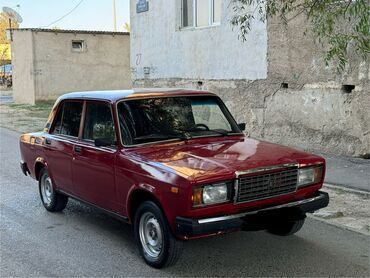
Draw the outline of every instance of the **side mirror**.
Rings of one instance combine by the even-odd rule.
[[[238,126],[241,131],[245,131],[246,127],[246,123],[239,123]]]
[[[95,146],[100,147],[104,147],[113,145],[112,144],[112,140],[109,138],[98,138],[94,140],[94,142]]]

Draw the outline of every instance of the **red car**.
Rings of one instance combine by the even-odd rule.
[[[306,215],[328,205],[329,198],[327,193],[319,191],[323,184],[325,169],[325,160],[318,156],[279,145],[253,139],[244,135],[245,124],[237,124],[221,99],[210,92],[174,89],[140,89],[140,90],[69,93],[60,97],[52,110],[45,128],[42,132],[23,134],[20,139],[22,172],[38,180],[41,199],[44,206],[50,212],[62,211],[66,207],[69,196],[99,208],[111,215],[134,225],[134,233],[141,254],[147,264],[158,268],[175,263],[181,253],[183,240],[216,235],[239,230],[264,230],[277,235],[284,236],[296,233],[303,225]]]

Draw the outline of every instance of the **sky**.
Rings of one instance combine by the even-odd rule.
[[[61,29],[78,30],[92,30],[113,31],[113,0],[5,0],[0,0],[0,9],[5,6],[10,7],[19,12],[23,19],[23,23],[20,24],[20,28],[52,28],[56,26]],[[125,22],[130,22],[129,11],[129,4],[130,0],[116,0],[117,26],[117,31],[125,31],[123,27]],[[74,11],[58,22],[50,24],[68,13],[81,2],[81,3]],[[19,9],[16,5],[20,5]]]

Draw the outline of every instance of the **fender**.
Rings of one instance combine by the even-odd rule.
[[[37,181],[38,180],[36,168],[37,166],[37,164],[42,164],[46,169],[47,167],[48,171],[49,173],[48,164],[45,159],[46,158],[44,158],[40,156],[36,158],[33,166],[33,179],[34,177]],[[51,176],[51,173],[48,174]]]
[[[140,191],[149,195],[160,205],[162,209],[166,216],[166,208],[163,207],[163,202],[161,201],[160,192],[156,190],[156,187],[148,184],[135,184],[130,187],[130,188],[127,195],[126,204],[126,210],[130,223],[133,223],[133,217],[131,217],[132,213],[131,209],[132,205],[132,197],[135,192],[139,192]]]

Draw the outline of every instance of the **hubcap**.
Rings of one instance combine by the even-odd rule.
[[[160,254],[162,250],[163,240],[162,229],[159,222],[154,215],[150,212],[146,212],[141,216],[139,226],[139,232],[140,240],[145,252],[149,256],[153,258],[157,258]]]
[[[49,176],[48,175],[44,175],[42,178],[41,183],[41,191],[43,200],[46,205],[50,205],[52,201],[53,190],[52,183],[52,182]]]

